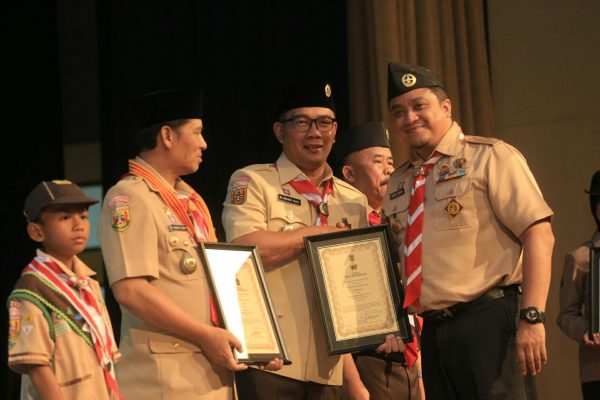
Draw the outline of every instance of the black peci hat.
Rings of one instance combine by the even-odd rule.
[[[282,114],[294,108],[309,107],[322,107],[331,109],[335,114],[335,106],[333,92],[331,84],[327,81],[323,80],[305,80],[303,81],[297,81],[290,84],[281,89],[279,93],[279,99],[275,118],[279,119]]]
[[[388,66],[388,101],[403,94],[418,88],[437,87],[444,88],[439,80],[432,71],[422,66],[405,64],[389,63]]]
[[[75,204],[90,205],[98,203],[99,200],[91,198],[86,196],[79,186],[67,180],[53,180],[51,181],[43,181],[36,186],[28,195],[25,201],[23,213],[29,222],[35,221],[43,209],[51,205],[66,204]]]
[[[130,101],[130,107],[137,123],[138,129],[146,128],[156,124],[182,119],[198,119],[202,118],[203,112],[203,104],[202,93],[199,91],[172,89],[169,90],[157,91],[140,96]]]
[[[383,122],[379,121],[374,121],[358,125],[351,128],[350,130],[343,132],[336,137],[336,142],[333,148],[336,161],[342,163],[345,157],[352,153],[366,148],[375,147],[390,147],[389,140],[389,134]]]

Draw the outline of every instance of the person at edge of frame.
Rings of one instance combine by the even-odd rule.
[[[124,395],[131,399],[154,399],[161,398],[226,400],[233,397],[234,372],[248,367],[236,362],[231,348],[242,350],[240,341],[230,332],[221,328],[218,313],[210,291],[200,255],[200,242],[217,242],[209,210],[201,197],[180,177],[197,172],[207,146],[203,134],[203,105],[201,92],[187,89],[169,89],[150,93],[134,98],[129,104],[140,129],[135,135],[139,148],[138,156],[129,161],[129,173],[107,191],[100,216],[99,237],[111,288],[122,311],[120,350],[124,357],[116,372]],[[281,369],[282,360],[274,359],[265,368]]]
[[[525,159],[518,150],[499,139],[467,135],[453,118],[451,102],[438,78],[427,68],[416,65],[388,63],[388,105],[394,133],[410,147],[410,158],[391,175],[383,207],[399,249],[405,294],[405,307],[423,317],[424,323],[421,339],[421,352],[425,392],[429,400],[510,398],[514,400],[538,397],[534,379],[547,361],[544,312],[549,288],[554,237],[551,226],[552,211],[546,203]]]
[[[590,317],[589,313],[590,297],[590,247],[600,247],[600,170],[593,174],[588,193],[591,212],[596,226],[596,230],[590,239],[574,249],[566,255],[560,289],[559,300],[559,313],[557,319],[557,323],[561,330],[569,337],[579,343],[579,372],[582,392],[584,400],[600,399],[600,333],[596,332],[590,333]]]

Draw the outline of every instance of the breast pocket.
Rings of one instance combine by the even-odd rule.
[[[435,199],[436,203],[434,208],[435,228],[439,230],[452,229],[457,229],[470,227],[473,221],[474,205],[471,178],[461,178],[437,183],[435,189]]]
[[[166,273],[168,273],[173,280],[195,280],[203,277],[202,267],[200,261],[196,242],[191,238],[187,232],[172,231],[166,234],[163,239],[167,250],[167,259],[168,267]]]
[[[312,225],[316,220],[311,222],[311,215],[308,207],[298,206],[278,201],[271,204],[269,215],[268,229],[272,231],[289,231]],[[302,199],[303,205],[306,200]]]

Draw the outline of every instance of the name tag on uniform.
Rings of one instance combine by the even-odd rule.
[[[404,187],[400,187],[399,189],[391,193],[390,194],[389,196],[390,200],[393,200],[405,194],[405,190]]]
[[[169,225],[169,231],[186,231],[187,229],[185,225],[184,225],[173,224]]]
[[[299,206],[301,205],[301,200],[297,198],[293,198],[293,197],[281,194],[278,194],[278,200],[284,202],[292,204]]]

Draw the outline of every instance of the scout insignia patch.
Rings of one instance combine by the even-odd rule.
[[[112,228],[118,231],[123,231],[129,226],[130,222],[130,211],[129,206],[122,206],[124,207],[119,207],[114,210],[112,214]]]
[[[247,197],[247,187],[243,186],[245,187],[238,187],[232,190],[231,197],[231,203],[237,205],[243,204],[245,201]]]
[[[463,207],[459,202],[454,199],[453,199],[446,205],[445,209],[448,213],[450,216],[454,217],[459,214]]]
[[[464,167],[466,163],[466,159],[461,157],[461,158],[456,159],[454,162],[454,166],[459,169],[463,168]]]

